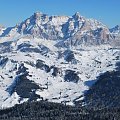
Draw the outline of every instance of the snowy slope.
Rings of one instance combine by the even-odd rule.
[[[8,107],[25,101],[30,99],[28,96],[28,99],[25,95],[21,95],[20,90],[21,88],[15,86],[21,86],[17,78],[28,72],[28,75],[26,76],[27,80],[30,80],[41,88],[34,89],[33,87],[31,91],[35,91],[35,94],[41,96],[35,100],[42,100],[40,99],[48,100],[54,102],[60,102],[62,103],[67,102],[67,104],[73,104],[74,99],[83,99],[79,96],[84,95],[85,90],[88,90],[91,85],[96,81],[96,77],[105,72],[106,71],[110,71],[115,69],[115,65],[118,60],[119,62],[119,55],[120,53],[118,49],[112,49],[111,46],[105,45],[88,47],[68,48],[70,49],[63,48],[59,48],[55,47],[56,41],[47,40],[35,38],[31,39],[21,38],[16,40],[10,41],[5,41],[0,44],[1,48],[0,65],[0,101],[1,107]],[[47,71],[44,66],[41,66],[41,62],[37,63],[38,60],[44,61],[42,62],[51,69]],[[71,56],[70,52],[71,50],[74,57],[69,57]],[[71,70],[70,74],[68,76],[69,70]],[[6,47],[7,42],[8,42],[8,46]],[[40,49],[43,47],[45,49]],[[25,70],[21,68],[25,68]],[[9,45],[9,50],[8,48]],[[25,92],[27,91],[22,91]]]
[[[115,70],[116,64],[120,59],[120,52],[118,47],[113,43],[119,43],[119,38],[116,42],[113,34],[107,27],[107,26],[96,20],[92,19],[87,19],[82,16],[77,12],[72,17],[64,16],[50,16],[37,12],[29,18],[14,27],[7,28],[2,30],[0,38],[0,108],[9,107],[27,101],[47,100],[49,101],[70,104],[68,105],[73,105],[75,101],[81,100],[84,98],[84,94],[96,81],[98,76],[106,71],[110,71]],[[107,43],[111,42],[111,44]]]

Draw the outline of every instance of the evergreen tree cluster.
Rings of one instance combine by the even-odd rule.
[[[44,101],[40,101],[38,102],[27,102],[19,105],[15,105],[14,107],[2,110],[0,110],[0,120],[120,120],[120,108],[112,108],[96,109],[83,107],[73,106],[69,106],[63,105],[59,103],[52,103]]]
[[[105,107],[109,108],[120,107],[120,63],[117,63],[117,67],[116,70],[112,71],[108,71],[103,74],[99,76],[97,81],[89,90],[85,95],[85,99],[84,102],[86,103],[87,107],[92,107],[101,109],[102,108],[107,108]]]

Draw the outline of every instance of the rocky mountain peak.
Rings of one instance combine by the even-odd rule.
[[[81,17],[80,13],[78,12],[76,12],[72,17],[77,20],[79,20]]]
[[[40,16],[43,14],[40,12],[35,12],[34,15],[35,20],[36,19],[40,19]]]
[[[110,30],[111,33],[115,34],[119,34],[120,32],[120,25],[117,25],[111,29]]]
[[[120,25],[116,25],[114,28],[117,30],[119,30],[120,29]]]
[[[100,43],[104,43],[104,41],[108,41],[112,39],[112,37],[111,37],[113,34],[114,33],[118,34],[120,31],[120,27],[118,26],[112,29],[109,29],[107,26],[100,22],[94,19],[88,19],[82,16],[81,16],[79,12],[77,12],[72,16],[71,17],[65,16],[49,16],[40,12],[35,12],[32,16],[28,18],[24,21],[22,22],[18,25],[14,27],[8,28],[4,31],[3,35],[10,36],[10,37],[13,36],[13,37],[19,34],[20,35],[24,35],[31,36],[44,39],[53,40],[62,40],[63,43],[62,44],[66,43],[66,40],[70,45],[71,41],[69,40],[72,40],[72,45],[78,45],[84,43],[84,42],[88,44],[89,43],[93,43],[97,44]]]

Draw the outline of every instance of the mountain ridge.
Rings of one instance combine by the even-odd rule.
[[[36,12],[31,16],[19,24],[18,24],[14,27],[6,28],[1,36],[2,37],[8,36],[9,37],[13,37],[17,35],[26,35],[39,38],[53,40],[63,40],[62,44],[64,44],[64,40],[65,41],[69,44],[71,44],[68,42],[72,39],[73,44],[72,44],[73,46],[86,43],[90,44],[94,43],[96,45],[107,43],[110,41],[115,39],[116,37],[116,36],[114,37],[115,32],[113,32],[112,30],[114,29],[109,29],[107,26],[100,22],[94,19],[88,19],[82,16],[81,16],[79,12],[77,12],[72,16],[49,16],[40,12]],[[114,30],[115,31],[115,28]]]

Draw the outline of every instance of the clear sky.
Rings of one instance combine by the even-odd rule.
[[[34,12],[39,11],[40,11],[49,15],[67,15],[71,16],[72,15],[76,12],[80,12],[81,15],[86,17],[89,18],[94,18],[101,21],[102,22],[110,27],[114,27],[116,25],[120,25],[120,0],[0,0],[0,24],[4,25],[5,26],[14,26],[15,24],[20,22],[31,16]]]

